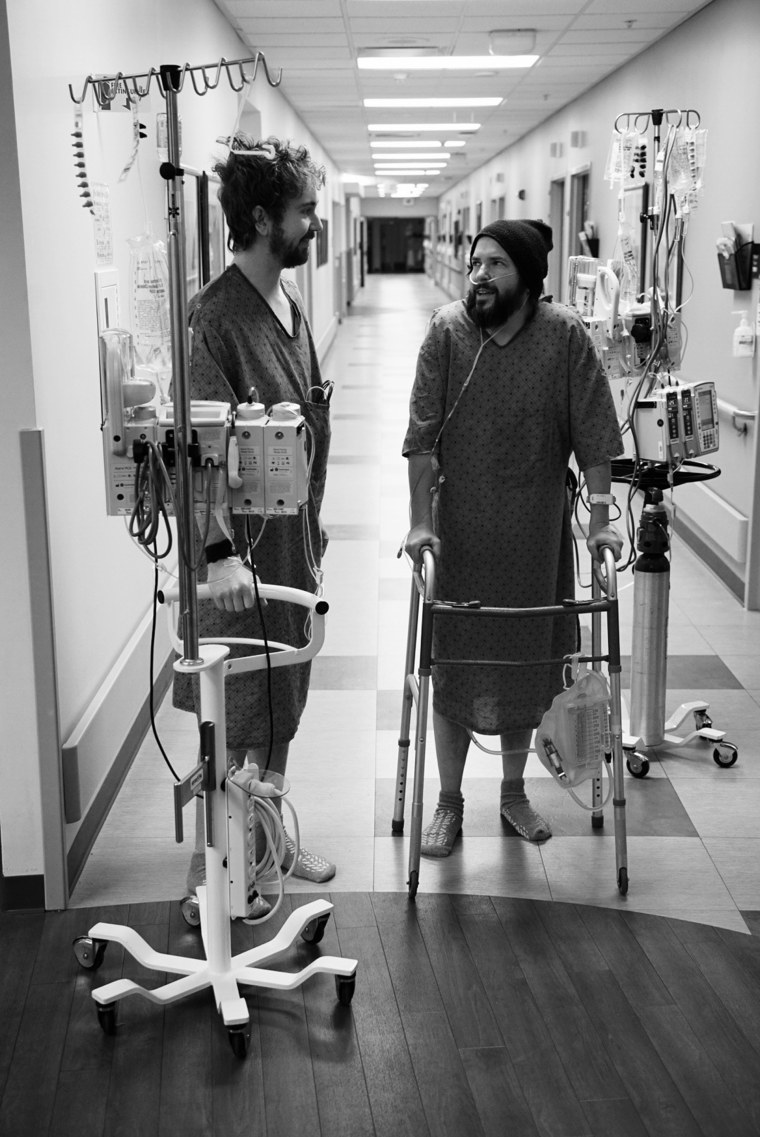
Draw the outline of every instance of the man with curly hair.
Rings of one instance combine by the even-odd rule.
[[[309,501],[298,515],[269,518],[229,516],[223,526],[213,517],[204,542],[200,578],[206,577],[215,603],[199,605],[200,636],[223,639],[242,637],[301,646],[305,643],[303,607],[277,602],[260,611],[256,602],[252,569],[262,581],[315,592],[321,573],[321,558],[328,541],[319,519],[330,439],[329,404],[323,399],[319,361],[298,288],[282,271],[307,263],[312,240],[323,227],[317,214],[318,192],[325,182],[325,170],[314,162],[306,149],[272,138],[259,143],[241,132],[231,139],[228,158],[213,167],[221,182],[219,197],[229,231],[228,246],[234,257],[230,266],[191,300],[191,398],[229,402],[233,410],[252,395],[267,408],[282,402],[297,403],[306,419],[310,469]],[[242,764],[247,754],[261,768],[283,776],[308,693],[310,666],[309,662],[233,676],[226,689],[226,726],[229,763]],[[334,876],[335,865],[301,847],[293,875],[320,883]],[[199,713],[198,687],[184,677],[175,678],[174,704]],[[205,865],[201,822],[188,878],[191,893],[202,882]],[[287,839],[289,867],[296,847],[288,834]]]

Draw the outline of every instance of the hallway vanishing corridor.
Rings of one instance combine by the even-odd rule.
[[[397,556],[408,523],[406,465],[400,452],[417,352],[432,308],[448,300],[425,275],[369,275],[322,368],[336,384],[332,404],[333,437],[323,517],[332,538],[325,559],[325,595],[330,604],[325,647],[314,663],[310,698],[290,758],[291,799],[298,812],[304,843],[338,863],[330,891],[405,891],[407,875],[407,840],[390,835],[411,575],[407,561]],[[498,814],[499,761],[472,748],[465,777],[465,834],[447,861],[421,863],[420,892],[472,893],[592,904],[678,917],[742,931],[760,926],[760,612],[746,612],[723,584],[675,537],[672,550],[667,715],[687,700],[708,700],[713,723],[739,748],[739,762],[729,770],[716,767],[706,742],[662,754],[644,781],[626,776],[630,892],[624,900],[617,894],[611,808],[603,830],[592,832],[588,817],[552,780],[533,755],[526,771],[531,796],[552,822],[555,838],[538,848],[513,836]],[[72,896],[74,906],[178,898],[183,894],[188,845],[175,845],[170,779],[150,734],[146,739]],[[183,773],[195,763],[196,730],[193,718],[172,709],[167,698],[159,716],[159,733],[172,760]],[[631,652],[632,573],[619,575],[622,655]],[[438,792],[431,730],[427,759],[426,818]],[[290,880],[290,891],[309,891],[309,883]]]
[[[760,615],[744,610],[679,541],[673,548],[668,710],[697,697],[708,699],[713,720],[740,749],[736,766],[718,770],[706,745],[661,755],[644,781],[626,777],[630,890],[624,899],[617,892],[612,819],[593,832],[588,818],[531,758],[528,791],[553,824],[555,837],[538,848],[510,834],[498,816],[499,760],[473,751],[466,776],[465,834],[447,861],[423,861],[415,904],[406,895],[407,839],[390,835],[410,580],[409,566],[397,556],[407,523],[405,464],[399,454],[415,357],[430,309],[444,299],[425,277],[370,277],[323,369],[335,381],[333,446],[324,516],[332,536],[324,567],[330,609],[325,649],[315,660],[310,698],[288,769],[305,844],[337,861],[338,873],[323,891],[291,879],[281,910],[265,925],[231,924],[232,952],[269,942],[292,909],[320,894],[335,905],[322,944],[295,943],[276,964],[294,972],[323,952],[358,959],[356,993],[349,1009],[337,1004],[333,975],[318,975],[290,991],[245,988],[251,1036],[244,1062],[233,1056],[209,990],[161,1008],[139,997],[119,1002],[115,1037],[99,1029],[91,990],[120,977],[154,988],[162,983],[114,942],[97,972],[82,970],[70,945],[100,920],[134,927],[156,951],[201,958],[201,935],[179,915],[190,845],[175,844],[171,783],[152,736],[146,739],[92,851],[67,912],[0,912],[5,965],[0,976],[0,1131],[10,1137],[289,1137],[301,1132],[326,1137],[756,1137],[760,1130],[760,873],[757,819],[760,800]],[[196,763],[196,724],[166,701],[158,725],[173,764],[183,773]],[[622,651],[631,651],[631,574],[621,578]],[[425,799],[428,816],[437,792],[432,737]]]

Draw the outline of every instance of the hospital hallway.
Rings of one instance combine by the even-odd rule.
[[[391,834],[411,575],[400,551],[408,523],[406,464],[400,454],[416,357],[431,310],[449,299],[423,274],[370,275],[359,292],[323,364],[323,377],[333,380],[333,436],[323,517],[331,539],[324,563],[328,615],[325,646],[314,662],[308,704],[287,768],[304,845],[336,862],[337,876],[324,887],[290,879],[281,911],[261,927],[233,924],[233,950],[268,941],[290,910],[321,896],[335,904],[321,945],[298,943],[277,965],[292,971],[321,953],[358,958],[356,993],[349,1008],[337,1004],[333,976],[319,975],[291,991],[248,990],[252,1032],[246,1060],[235,1059],[208,990],[163,1009],[136,997],[120,1002],[115,1036],[100,1031],[90,991],[122,975],[156,987],[161,981],[112,943],[98,972],[80,969],[70,944],[98,921],[128,924],[160,951],[201,956],[200,936],[179,914],[191,844],[175,843],[171,777],[149,732],[87,860],[66,912],[0,912],[4,964],[0,977],[0,1133],[4,1137],[277,1135],[459,1137],[758,1137],[760,1119],[760,612],[749,612],[678,537],[672,539],[667,710],[704,698],[714,725],[739,751],[735,766],[719,768],[706,741],[653,751],[648,777],[625,777],[629,891],[618,892],[612,805],[599,829],[531,754],[526,773],[527,794],[552,825],[554,837],[542,846],[526,844],[499,817],[500,762],[472,747],[464,781],[464,833],[447,860],[423,859],[415,902],[407,896],[410,777],[404,835]],[[169,694],[158,711],[157,730],[176,770],[184,775],[197,761],[195,719],[172,708]],[[623,695],[628,697],[634,585],[630,569],[619,575]],[[438,794],[432,729],[427,748],[424,818],[428,821]],[[581,584],[588,585],[588,566],[581,556]]]

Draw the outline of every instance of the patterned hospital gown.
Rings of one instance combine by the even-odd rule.
[[[193,399],[227,401],[234,407],[247,399],[252,386],[266,407],[285,401],[299,404],[307,422],[311,469],[308,517],[315,560],[319,564],[322,554],[318,517],[323,495],[330,436],[329,406],[312,402],[308,390],[321,382],[318,359],[296,284],[282,281],[295,317],[295,335],[286,330],[261,296],[237,267],[233,265],[195,297],[192,303],[191,395]],[[267,670],[228,677],[226,684],[226,724],[228,748],[245,749],[293,740],[307,699],[311,664],[307,663],[271,669],[272,731],[270,725]],[[303,511],[297,516],[269,518],[254,551],[256,571],[261,582],[316,591],[304,552]],[[256,607],[243,613],[229,613],[203,601],[199,605],[199,634],[203,637],[263,637]],[[266,640],[299,646],[305,644],[305,608],[276,601],[264,608]],[[197,681],[175,675],[173,699],[175,706],[199,713]],[[233,540],[238,553],[246,554],[245,516],[233,516]],[[251,533],[255,542],[261,529],[261,518],[251,517]],[[232,647],[231,655],[250,653],[250,649]],[[198,577],[205,580],[205,560]]]
[[[410,421],[402,452],[406,455],[431,451],[444,421],[438,452],[441,476],[434,513],[442,548],[436,571],[436,592],[439,599],[503,607],[545,607],[574,596],[574,560],[566,484],[568,463],[573,453],[581,471],[623,452],[622,441],[608,385],[582,321],[566,306],[542,302],[514,339],[504,346],[486,342],[466,390],[461,393],[482,340],[489,338],[471,321],[461,300],[436,310],[420,351],[410,405]],[[484,666],[440,665],[433,668],[433,705],[444,717],[487,735],[536,726],[562,684],[562,664],[494,668]],[[577,620],[563,617],[499,618],[440,616],[434,622],[433,659],[532,661],[557,660],[577,649]]]

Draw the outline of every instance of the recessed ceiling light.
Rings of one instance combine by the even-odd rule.
[[[407,132],[442,131],[449,133],[461,132],[473,133],[480,129],[481,123],[428,123],[370,123],[367,131],[376,133]]]
[[[400,108],[404,107],[415,108],[468,107],[497,107],[503,102],[503,97],[433,97],[431,98],[369,98],[363,100],[363,106],[370,108]]]
[[[465,141],[457,140],[447,140],[442,144],[447,148],[458,148],[463,147],[467,144]]]
[[[403,160],[423,161],[429,164],[433,164],[445,166],[452,156],[450,154],[423,152],[408,152],[402,150],[398,152],[385,152],[374,155],[374,161]]]
[[[359,55],[357,59],[358,69],[369,70],[440,71],[451,70],[497,70],[529,68],[537,62],[540,56],[533,54],[520,55],[450,56],[429,56],[415,55],[388,57]]]
[[[440,148],[442,144],[439,140],[421,140],[417,141],[413,140],[379,141],[374,140],[370,142],[370,146],[374,148]],[[453,145],[465,145],[465,142],[458,142]]]

